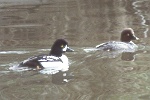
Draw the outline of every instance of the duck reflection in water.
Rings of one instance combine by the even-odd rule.
[[[131,52],[123,52],[121,58],[122,60],[127,61],[134,61],[135,59],[135,54],[137,53]]]
[[[59,71],[58,73],[54,74],[52,74],[52,82],[53,84],[62,85],[67,83],[72,79],[74,79],[74,76],[69,73],[68,71],[66,72]]]

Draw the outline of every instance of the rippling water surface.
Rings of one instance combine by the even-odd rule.
[[[150,100],[150,49],[149,27],[150,21],[150,1],[148,0],[12,0],[0,0],[0,72],[0,100]],[[12,66],[16,65],[23,60],[34,55],[49,53],[50,48],[55,40],[59,38],[65,38],[69,43],[69,45],[76,51],[72,53],[66,53],[69,59],[70,65],[69,71],[65,72],[60,72],[53,74],[43,74],[37,71],[24,71],[18,72],[8,69]],[[139,45],[139,50],[133,53],[117,53],[96,51],[92,48],[101,43],[112,40],[119,40],[121,30],[126,27],[130,27],[134,29],[136,36],[140,38],[140,41],[133,41]]]

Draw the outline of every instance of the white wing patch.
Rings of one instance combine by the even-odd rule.
[[[60,56],[62,57],[49,56],[45,56],[41,59],[38,60],[43,67],[46,68],[53,70],[59,70],[64,71],[68,70],[69,67],[68,62],[68,58],[64,55]]]
[[[51,56],[43,56],[43,58],[38,60],[40,62],[62,62],[62,61],[59,57]]]

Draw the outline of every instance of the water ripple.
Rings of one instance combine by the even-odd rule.
[[[143,15],[144,12],[138,8],[142,6],[140,4],[146,1],[147,1],[149,0],[144,0],[140,1],[142,0],[138,1],[139,0],[136,1],[132,3],[133,7],[134,8],[136,12],[134,13],[137,14],[141,19],[141,24],[145,29],[144,33],[144,37],[147,38],[148,34],[147,36],[149,29],[149,25],[146,24],[146,19],[144,13]]]
[[[29,51],[0,51],[0,54],[20,54],[31,53]]]

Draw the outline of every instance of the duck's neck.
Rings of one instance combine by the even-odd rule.
[[[120,42],[124,42],[129,43],[133,41],[122,41]]]
[[[61,57],[62,55],[62,51],[61,51],[57,49],[54,50],[52,49],[49,54],[50,55],[58,57]]]

